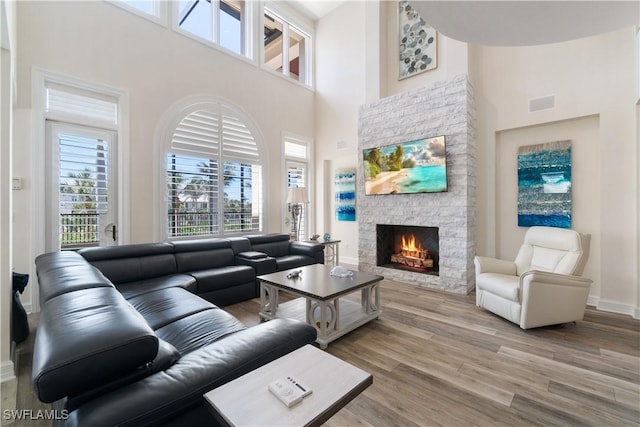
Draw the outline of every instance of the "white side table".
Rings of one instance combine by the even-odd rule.
[[[314,243],[320,243],[324,245],[325,251],[324,249],[325,255],[325,265],[337,266],[339,263],[339,244],[342,240],[331,240],[327,241],[321,240],[310,240],[307,242]]]

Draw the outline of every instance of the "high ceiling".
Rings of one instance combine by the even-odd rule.
[[[447,37],[473,44],[500,46],[519,46],[544,44],[565,41],[603,33],[640,24],[640,1],[634,1],[444,1],[410,0],[411,4],[430,25]],[[330,0],[293,0],[289,3],[312,20],[318,20],[345,2]],[[353,1],[369,1],[367,0],[349,0]]]
[[[418,1],[412,0],[411,3],[421,16],[432,26],[447,37],[473,44],[497,46],[517,46],[536,45],[566,41],[608,32],[640,24],[640,2],[636,1]]]

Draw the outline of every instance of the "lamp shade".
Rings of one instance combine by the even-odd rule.
[[[288,189],[288,193],[286,203],[290,204],[294,204],[309,203],[308,193],[306,187],[292,187]]]

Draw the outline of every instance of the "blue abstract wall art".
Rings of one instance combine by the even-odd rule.
[[[572,219],[571,200],[571,141],[559,141],[548,143],[518,147],[518,226],[524,227],[535,226],[547,226],[563,228],[570,228]]]
[[[335,204],[336,220],[341,221],[356,221],[356,168],[345,168],[336,170],[334,183],[335,187]]]

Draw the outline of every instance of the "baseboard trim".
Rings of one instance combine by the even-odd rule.
[[[589,296],[588,301],[587,300],[588,305],[594,306],[597,310],[620,314],[628,315],[636,319],[640,319],[640,307],[635,306],[621,303],[613,301],[603,300],[598,297]]]
[[[16,378],[15,376],[14,365],[13,361],[9,360],[8,361],[4,361],[0,363],[0,383],[3,382],[12,380]]]
[[[357,258],[347,257],[341,256],[340,259],[340,264],[346,264],[354,266],[358,266],[359,264],[359,259]]]

